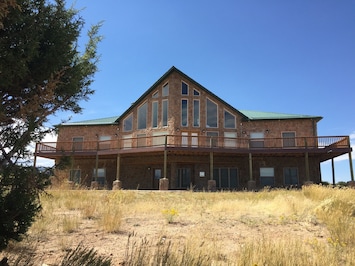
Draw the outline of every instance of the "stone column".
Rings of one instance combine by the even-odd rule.
[[[91,184],[91,189],[95,190],[99,188],[99,184],[98,181],[92,181]]]
[[[217,191],[216,184],[216,180],[208,180],[208,191],[213,192]]]
[[[166,178],[162,178],[160,179],[159,180],[159,190],[168,190],[169,188],[169,180]]]
[[[121,188],[121,181],[120,180],[116,180],[113,182],[113,186],[112,189],[115,190],[120,190]]]

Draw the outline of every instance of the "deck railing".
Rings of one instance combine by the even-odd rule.
[[[258,139],[242,138],[212,137],[206,136],[192,136],[170,135],[162,135],[156,136],[128,138],[123,138],[101,141],[47,142],[37,143],[36,152],[44,154],[58,152],[90,152],[114,150],[143,148],[166,147],[175,148],[212,148],[235,149],[287,149],[324,148],[328,147],[333,148],[350,148],[349,136],[308,137],[282,138],[256,138]]]

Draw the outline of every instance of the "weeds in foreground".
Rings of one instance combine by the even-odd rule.
[[[211,265],[212,260],[208,254],[201,251],[202,249],[196,249],[191,247],[186,244],[178,245],[174,244],[170,241],[165,241],[167,240],[163,237],[156,241],[152,241],[145,238],[138,242],[131,239],[134,234],[129,234],[126,249],[125,258],[122,264],[126,266],[147,265]]]
[[[74,250],[67,252],[67,253],[59,265],[62,266],[110,266],[111,264],[111,260],[102,256],[98,255],[96,251],[93,248],[91,249],[85,247],[81,244],[79,244]]]
[[[162,210],[162,213],[165,219],[169,224],[174,222],[175,219],[178,215],[178,211],[176,209],[172,208],[168,209],[166,209]]]
[[[43,211],[29,232],[28,241],[32,239],[33,243],[51,243],[53,249],[58,251],[62,257],[74,247],[82,235],[81,241],[100,239],[93,235],[98,233],[108,239],[118,239],[114,244],[120,254],[120,259],[127,265],[286,265],[355,265],[355,190],[315,186],[309,186],[297,191],[275,190],[256,192],[219,192],[215,193],[191,192],[160,193],[137,191],[91,191],[87,190],[59,191],[48,191],[53,196],[42,198]],[[42,261],[43,251],[31,251],[28,264],[39,265],[46,262],[47,257]],[[141,230],[139,236],[130,233],[126,244],[126,234],[133,230]],[[15,250],[8,250],[7,256],[20,253]],[[149,223],[150,232],[142,230]],[[181,223],[173,223],[178,216]],[[21,261],[29,259],[16,257]],[[85,234],[88,227],[91,233]],[[269,232],[277,232],[276,236]],[[104,249],[99,250],[105,254]]]

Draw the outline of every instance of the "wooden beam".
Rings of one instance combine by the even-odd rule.
[[[249,153],[249,180],[252,181],[253,181],[253,176],[252,172],[253,168],[252,163],[252,155],[253,154]]]

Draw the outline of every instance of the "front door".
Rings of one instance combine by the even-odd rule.
[[[190,187],[191,179],[191,168],[178,168],[178,175],[177,182],[178,180],[177,188],[184,189],[186,189]]]

